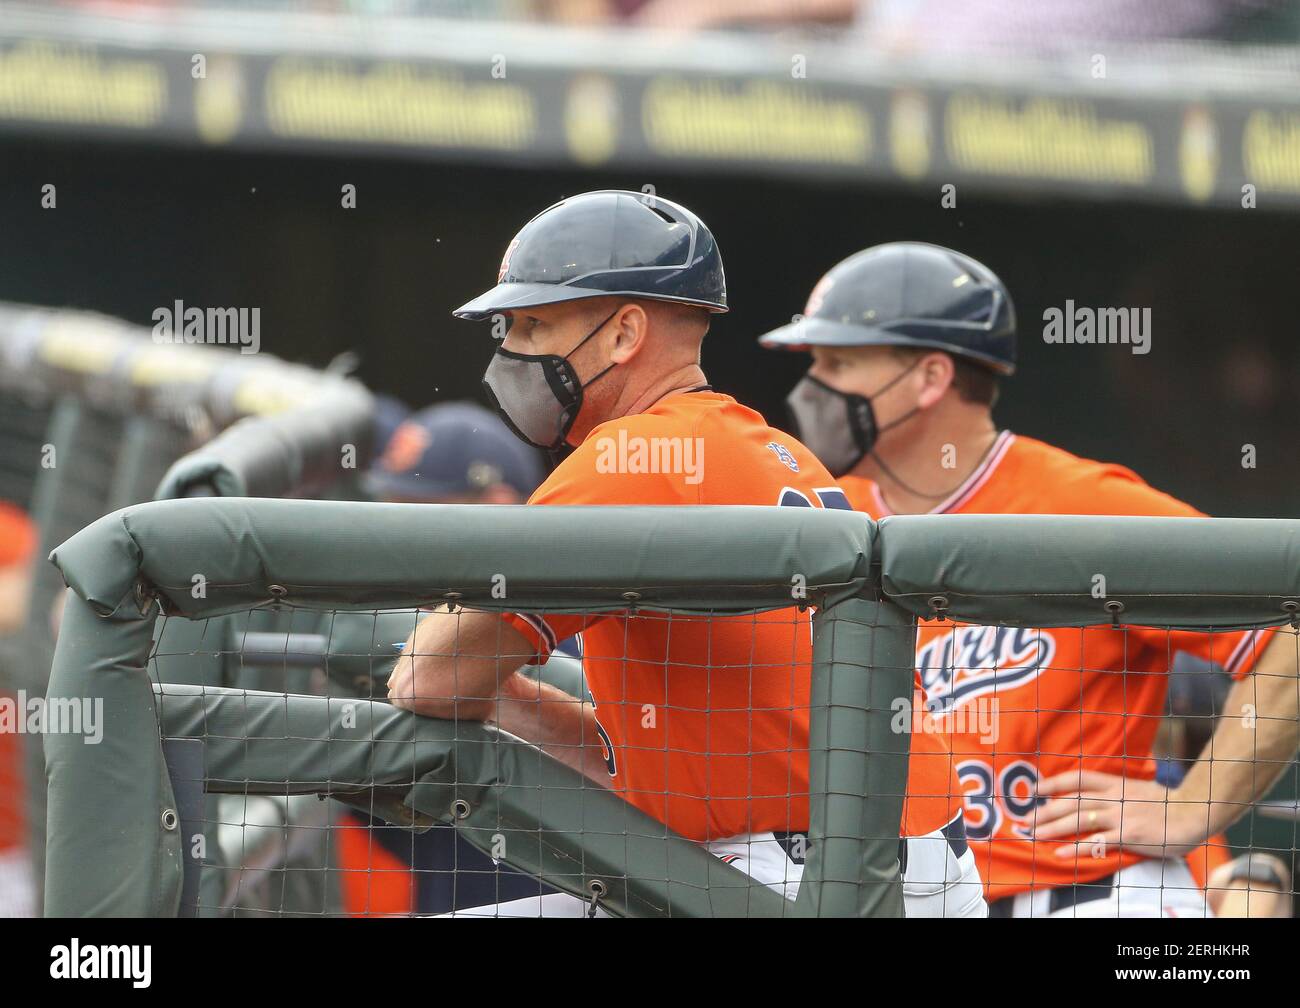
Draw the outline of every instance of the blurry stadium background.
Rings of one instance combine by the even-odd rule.
[[[601,187],[654,191],[696,209],[721,239],[733,306],[704,345],[710,381],[776,420],[803,363],[760,351],[753,337],[803,309],[803,295],[830,264],[874,242],[916,238],[955,247],[991,265],[1012,289],[1021,321],[1021,369],[998,405],[1000,425],[1139,470],[1150,483],[1218,516],[1300,515],[1294,398],[1300,363],[1295,336],[1300,194],[1300,4],[1265,0],[962,2],[939,0],[674,0],[229,2],[0,3],[0,435],[0,497],[32,515],[39,531],[25,625],[3,640],[0,689],[39,690],[48,671],[57,576],[43,556],[94,517],[155,495],[169,464],[241,418],[348,405],[363,468],[379,409],[367,391],[415,405],[479,397],[491,342],[448,312],[490,282],[508,238],[530,215],[565,195]],[[260,309],[260,355],[157,355],[135,373],[169,394],[122,393],[121,375],[102,375],[112,339],[147,340],[154,310],[178,302]],[[39,740],[0,735],[0,843],[20,868],[0,877],[0,914],[37,911],[43,844]],[[1154,331],[1151,353],[1046,344],[1037,336],[1045,307],[1078,304],[1150,306]],[[1264,808],[1233,828],[1233,844],[1294,852],[1293,773]],[[1196,752],[1214,696],[1202,671],[1170,701],[1192,720],[1166,732],[1171,759]],[[356,480],[326,481],[302,458],[266,496],[362,497]],[[297,907],[316,914],[345,906],[341,883]],[[294,812],[287,803],[230,814],[264,818],[271,833]],[[317,840],[343,814],[307,798]],[[315,848],[273,853],[320,869],[332,855]],[[228,905],[264,909],[248,894],[224,897]],[[1260,465],[1242,469],[1245,444],[1256,446]],[[43,468],[42,448],[54,444],[62,461]]]

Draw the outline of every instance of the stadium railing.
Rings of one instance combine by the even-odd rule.
[[[64,703],[100,702],[106,731],[98,747],[69,732],[47,738],[50,792],[47,912],[65,915],[192,915],[202,912],[202,791],[238,795],[329,795],[413,830],[449,822],[478,848],[616,916],[898,916],[902,908],[897,856],[909,734],[892,725],[899,698],[911,698],[917,621],[939,617],[984,625],[1036,627],[1145,626],[1210,632],[1297,624],[1300,605],[1300,522],[1290,520],[968,516],[895,516],[876,525],[861,515],[809,508],[514,508],[229,499],[174,501],[135,506],[101,519],[60,547],[53,558],[72,590],[53,668],[49,697]],[[383,679],[394,660],[395,618],[410,632],[417,607],[440,605],[490,611],[659,614],[682,621],[813,611],[808,858],[796,901],[789,902],[534,747],[484,725],[417,717],[379,701],[150,680],[150,660],[184,664],[201,656],[164,650],[167,624],[266,611],[330,613],[353,624],[341,641],[297,639],[296,648],[337,676]],[[247,637],[220,658],[236,665],[269,639]],[[271,641],[289,655],[296,641],[286,634]],[[153,632],[158,607],[168,618],[156,643]],[[1094,574],[1105,571],[1107,592],[1098,598]]]

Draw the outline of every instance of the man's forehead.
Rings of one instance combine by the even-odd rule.
[[[593,314],[599,309],[598,298],[582,298],[533,306],[527,306],[505,310],[504,314],[511,319],[521,316],[527,315],[550,320],[573,317],[582,317]]]

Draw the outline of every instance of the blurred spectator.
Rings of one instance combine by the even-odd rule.
[[[852,19],[856,8],[855,0],[712,0],[706,3],[695,0],[542,0],[538,9],[547,19],[569,23],[600,23],[625,22],[642,27],[682,31],[750,25],[755,26],[797,23],[829,23],[848,24]]]
[[[1290,0],[1177,0],[1171,3],[1148,0],[860,0],[858,21],[871,44],[898,51],[1065,50],[1106,42],[1146,42],[1171,39],[1231,39],[1246,30],[1258,17],[1276,14],[1291,6]]]
[[[1275,855],[1250,851],[1215,870],[1209,879],[1207,895],[1211,909],[1219,917],[1246,917],[1289,918],[1293,916],[1292,878],[1289,868],[1283,860]]]
[[[25,790],[21,736],[15,733],[13,724],[0,724],[0,917],[31,917],[35,907],[31,866],[26,851]],[[37,546],[36,528],[24,511],[13,505],[0,501],[0,635],[13,633],[23,626],[27,617],[31,561]],[[0,690],[0,699],[15,707],[13,694]]]
[[[538,455],[518,439],[497,416],[482,407],[466,402],[452,402],[426,408],[398,425],[365,482],[373,497],[392,502],[442,503],[522,503],[540,483],[545,473]]]
[[[412,411],[403,401],[391,395],[380,394],[374,396],[373,450],[370,457],[374,462],[381,458],[395,430],[411,416]]]
[[[942,0],[593,0],[62,0],[63,5],[93,12],[161,14],[185,7],[296,13],[487,20],[537,20],[586,25],[622,23],[663,30],[686,31],[715,28],[857,23],[873,46],[904,52],[1008,49],[1020,52],[1114,42],[1138,42],[1168,39],[1208,39],[1261,42],[1296,41],[1300,36],[1300,5],[1290,0]]]
[[[27,614],[30,579],[30,562],[37,545],[36,529],[23,510],[7,502],[0,501],[0,634],[12,633],[24,624]]]
[[[1186,856],[1193,879],[1206,891],[1208,906],[1217,917],[1291,917],[1291,875],[1285,862],[1273,855],[1254,850],[1234,858],[1226,837],[1219,833]],[[1168,787],[1178,786],[1188,766],[1209,743],[1231,685],[1230,677],[1218,666],[1186,652],[1175,653],[1167,699],[1167,714],[1156,744],[1158,759],[1157,780]]]

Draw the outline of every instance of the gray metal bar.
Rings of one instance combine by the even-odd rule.
[[[240,658],[244,664],[279,664],[304,667],[313,667],[321,665],[327,653],[328,640],[323,634],[264,632],[248,632],[237,636],[237,642],[240,646]]]
[[[181,842],[182,882],[178,917],[198,917],[203,855],[208,839],[205,835],[204,744],[201,739],[172,739],[162,739],[163,755],[176,803],[177,828]]]

